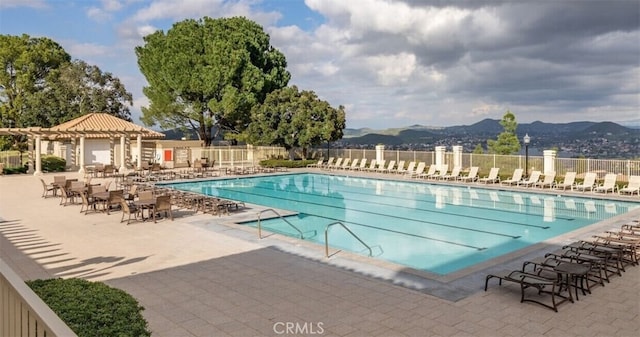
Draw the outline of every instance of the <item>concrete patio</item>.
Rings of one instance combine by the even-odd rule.
[[[503,259],[499,265],[487,266],[452,280],[426,279],[414,273],[342,254],[326,259],[322,248],[275,235],[259,241],[254,230],[242,228],[233,223],[254,216],[260,208],[252,204],[244,211],[218,217],[179,210],[174,221],[120,223],[121,213],[84,215],[79,212],[80,206],[60,206],[58,198],[41,198],[42,186],[37,176],[0,176],[0,256],[24,279],[59,277],[77,277],[104,282],[131,293],[145,308],[144,315],[154,336],[269,336],[292,335],[349,336],[636,336],[640,330],[640,266],[629,267],[622,277],[614,276],[607,285],[594,287],[592,294],[580,297],[578,302],[561,304],[558,313],[534,304],[520,302],[520,288],[513,285],[498,286],[494,281],[487,292],[482,291],[487,271],[520,266],[527,257],[540,255],[541,250],[532,250],[523,255]],[[632,213],[566,236],[563,241],[585,238],[633,219],[640,219],[640,209]],[[54,180],[52,173],[41,177],[47,182]]]

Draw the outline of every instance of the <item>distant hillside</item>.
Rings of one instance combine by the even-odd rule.
[[[346,144],[356,144],[360,145],[383,144],[391,145],[406,144],[431,144],[447,138],[459,138],[490,139],[494,138],[504,130],[499,120],[486,119],[471,125],[437,128],[415,125],[405,128],[397,128],[385,130],[377,130],[371,133],[366,133],[368,129],[347,129],[344,133],[352,136],[343,138],[340,142]],[[611,122],[588,122],[584,121],[567,123],[546,123],[538,121],[532,123],[518,124],[517,134],[528,134],[534,138],[537,144],[541,145],[561,142],[566,140],[585,139],[600,137],[615,140],[621,140],[640,137],[640,130],[630,128]]]

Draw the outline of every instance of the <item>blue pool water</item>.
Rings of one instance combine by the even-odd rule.
[[[289,174],[167,184],[169,187],[291,211],[298,214],[287,217],[288,221],[302,231],[307,240],[324,244],[326,226],[340,221],[372,248],[373,256],[416,269],[444,275],[623,213],[640,206],[636,203],[487,189],[480,186],[427,184],[423,182],[397,181],[317,174]],[[334,249],[343,249],[363,254],[370,253],[363,245],[339,226],[329,228],[329,244]],[[262,229],[298,237],[298,232],[280,218],[261,220]],[[257,226],[256,221],[246,225]]]

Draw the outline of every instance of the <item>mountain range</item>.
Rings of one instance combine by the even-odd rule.
[[[500,120],[485,119],[471,125],[467,125],[444,127],[433,127],[418,125],[414,125],[404,128],[397,128],[382,130],[375,130],[366,128],[358,129],[345,129],[343,139],[339,142],[347,145],[360,145],[383,144],[390,145],[413,144],[432,144],[446,138],[473,139],[494,139],[505,130],[500,124]],[[569,141],[582,140],[603,137],[610,140],[640,140],[640,129],[632,129],[613,122],[589,122],[585,121],[565,123],[548,123],[537,121],[536,122],[519,124],[516,133],[520,136],[528,133],[539,146],[552,145]]]

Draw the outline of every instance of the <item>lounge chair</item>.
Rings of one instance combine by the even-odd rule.
[[[618,190],[619,194],[628,194],[632,195],[635,194],[639,194],[640,196],[640,176],[636,176],[632,175],[633,176],[629,176],[628,184]]]
[[[43,188],[42,198],[46,198],[50,196],[52,197],[56,195],[56,191],[58,188],[57,186],[51,185],[46,184],[44,180],[41,178],[40,178]]]
[[[366,169],[367,160],[366,158],[362,158],[360,161],[359,167],[358,165],[354,170],[362,171]]]
[[[379,172],[383,169],[384,169],[386,162],[387,161],[383,159],[378,161],[377,161],[375,166],[370,166],[369,171],[372,172]]]
[[[336,169],[340,169],[345,170],[349,168],[350,163],[351,159],[349,158],[345,158],[342,163],[341,166],[336,167]]]
[[[578,190],[583,192],[587,190],[587,189],[593,191],[594,186],[596,185],[596,181],[597,175],[595,172],[587,172],[582,183],[577,184],[573,186],[572,190]]]
[[[405,162],[404,160],[400,160],[397,164],[396,169],[388,172],[393,173],[391,172],[399,174],[405,169]]]
[[[444,164],[438,169],[438,173],[432,176],[431,178],[435,180],[436,179],[441,179],[445,176],[447,175],[448,169],[448,164]]]
[[[543,189],[548,186],[550,189],[554,186],[555,182],[555,175],[556,175],[555,171],[551,171],[544,174],[544,178],[543,181],[540,181],[534,184],[533,186],[542,188]]]
[[[517,270],[512,271],[506,270],[496,273],[487,275],[485,281],[485,292],[487,289],[488,281],[492,278],[497,278],[499,281],[499,285],[502,285],[502,281],[507,281],[516,283],[520,285],[521,293],[521,303],[526,301],[538,304],[553,310],[557,313],[557,306],[562,303],[568,300],[573,300],[569,297],[561,294],[563,288],[561,279],[555,278],[548,278],[535,274],[524,272]],[[547,294],[551,295],[551,304],[544,303],[539,300],[525,297],[525,290],[528,288],[536,288],[538,294]],[[558,301],[556,297],[560,297],[562,299]]]
[[[329,170],[335,169],[339,168],[342,164],[342,161],[345,159],[341,157],[335,161],[335,163],[328,165],[325,168]]]
[[[350,169],[348,170],[353,170],[358,166],[358,162],[359,163],[357,158],[355,159],[353,159],[350,166],[343,168],[345,170]]]
[[[617,174],[613,173],[607,173],[605,176],[603,183],[597,186],[592,190],[595,192],[607,193],[610,192],[614,193],[616,192],[618,188],[616,182],[617,178]]]
[[[518,181],[517,186],[522,186],[526,187],[533,186],[538,183],[543,172],[535,170],[531,174],[527,180]]]
[[[436,173],[437,171],[437,167],[435,164],[431,164],[428,169],[427,172],[421,173],[416,176],[418,178],[429,178],[433,177]],[[426,167],[426,164],[425,165]]]
[[[408,170],[406,174],[407,175],[411,178],[416,178],[423,174],[426,166],[426,163],[424,162],[419,162],[416,167],[415,170],[411,171]]]
[[[372,159],[368,167],[365,167],[361,170],[366,171],[374,171],[376,168],[377,163],[375,159]]]
[[[323,168],[327,168],[333,165],[335,159],[334,157],[330,157],[327,161],[327,162],[322,164],[320,167]]]
[[[518,168],[514,170],[514,171],[511,178],[504,180],[500,182],[502,185],[514,185],[519,183],[522,181],[522,177],[524,172],[524,169],[520,168]]]
[[[454,166],[450,174],[446,174],[442,176],[439,177],[439,179],[444,180],[456,180],[460,177],[460,173],[462,169],[460,166]]]
[[[397,171],[395,171],[399,174],[407,174],[414,171],[416,166],[416,162],[415,161],[411,161],[406,169],[405,170],[404,165],[398,165]]]
[[[477,180],[478,179],[477,175],[479,171],[479,167],[477,166],[471,166],[469,172],[466,176],[462,176],[457,179],[461,181],[464,182],[472,182]]]
[[[309,168],[316,168],[321,167],[324,161],[325,160],[321,159],[315,164],[310,164],[305,167]]]
[[[395,166],[396,162],[395,160],[391,160],[387,166],[385,167],[380,167],[378,170],[379,172],[384,173],[388,173],[392,171]]]
[[[573,189],[575,182],[576,175],[577,173],[573,171],[571,172],[566,172],[563,182],[556,182],[553,187],[555,189],[559,189],[566,190],[567,188],[572,189]]]
[[[500,182],[500,179],[498,175],[499,173],[499,168],[493,167],[490,171],[489,175],[486,177],[478,179],[478,182],[485,183],[485,184],[492,183],[496,183]]]

